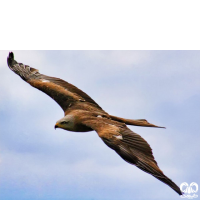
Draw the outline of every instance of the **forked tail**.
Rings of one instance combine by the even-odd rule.
[[[126,124],[129,125],[139,126],[148,127],[164,128],[166,127],[157,126],[148,122],[147,120],[143,119],[134,120],[132,119],[127,119],[114,116],[110,115],[111,119],[113,119],[113,120],[121,122]]]

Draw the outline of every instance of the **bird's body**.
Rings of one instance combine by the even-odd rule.
[[[27,82],[32,86],[40,90],[48,95],[56,101],[64,111],[65,116],[56,123],[55,128],[61,128],[69,131],[78,132],[85,132],[95,130],[106,145],[112,149],[123,158],[127,162],[136,166],[142,170],[152,175],[156,178],[168,185],[180,195],[182,194],[179,187],[167,177],[163,173],[159,168],[152,153],[152,150],[148,143],[139,135],[130,130],[126,125],[130,125],[163,128],[152,124],[143,119],[138,120],[126,119],[110,115],[106,112],[89,96],[78,88],[67,82],[57,78],[47,76],[39,73],[39,71],[21,63],[17,63],[14,59],[12,51],[7,58],[8,65],[10,69],[20,76],[23,80]]]

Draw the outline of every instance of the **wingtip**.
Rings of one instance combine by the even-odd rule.
[[[183,197],[185,193],[181,191],[181,194],[178,195],[182,196],[183,194]]]
[[[15,59],[14,58],[14,53],[13,52],[9,52],[9,58]]]
[[[13,52],[9,52],[9,54],[7,58],[7,62],[8,66],[12,66],[12,65],[14,58],[14,53]]]
[[[176,192],[181,196],[184,195],[184,192],[181,191],[179,187],[179,191]]]

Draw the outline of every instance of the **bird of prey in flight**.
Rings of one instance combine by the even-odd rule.
[[[143,119],[135,120],[122,118],[110,115],[101,108],[91,97],[73,85],[65,81],[58,78],[47,76],[42,74],[36,69],[15,61],[13,52],[10,52],[7,61],[9,68],[32,86],[40,90],[48,95],[58,103],[64,112],[64,117],[56,122],[54,127],[76,132],[85,132],[95,130],[106,145],[112,149],[123,159],[127,162],[136,166],[145,172],[150,174],[170,187],[180,195],[182,195],[180,188],[160,170],[154,158],[150,145],[139,135],[130,130],[126,125],[129,125],[164,128],[150,123]]]

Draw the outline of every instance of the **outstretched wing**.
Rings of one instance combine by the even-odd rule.
[[[22,78],[23,80],[27,82],[34,87],[42,91],[48,95],[56,101],[61,107],[64,111],[66,111],[68,107],[77,102],[87,102],[91,104],[95,107],[99,109],[101,109],[101,107],[90,97],[85,93],[73,85],[61,79],[40,74],[38,70],[18,62],[14,60],[14,55],[11,51],[8,56],[7,61],[9,68]]]
[[[168,185],[180,195],[182,194],[179,187],[171,180],[166,176],[163,173],[158,166],[156,162],[152,153],[152,150],[148,143],[139,135],[135,133],[126,127],[126,125],[122,123],[116,122],[112,120],[104,118],[91,118],[83,120],[83,124],[95,130],[107,146],[116,151],[116,153],[120,155],[127,162],[136,166],[142,170],[150,174],[161,181]]]

